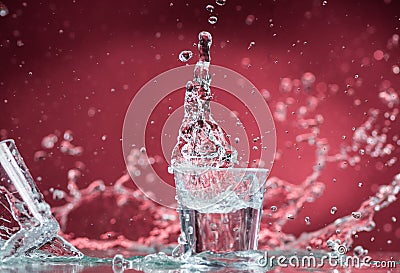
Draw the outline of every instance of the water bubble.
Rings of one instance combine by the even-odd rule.
[[[322,5],[325,6],[328,4],[328,1],[324,0],[323,2],[322,0]]]
[[[240,142],[240,138],[238,137],[237,137],[234,139],[235,143],[239,143]]]
[[[305,216],[305,221],[306,225],[310,225],[311,224],[310,219],[311,218],[307,216],[306,218]]]
[[[226,0],[216,0],[216,4],[220,6],[224,6],[226,4]]]
[[[210,16],[208,20],[209,23],[213,25],[217,23],[218,18],[215,16]]]
[[[361,212],[352,212],[352,217],[356,219],[360,219],[362,215]]]
[[[192,51],[186,50],[182,51],[181,51],[179,55],[179,60],[183,62],[186,62],[191,59],[193,55]]]
[[[295,219],[294,215],[292,214],[288,214],[287,217],[288,219],[293,220]]]
[[[330,212],[333,216],[337,211],[337,207],[333,206],[335,207],[332,207]]]
[[[392,219],[391,217],[392,222],[397,222],[397,218],[393,216]]]
[[[207,11],[211,13],[214,11],[214,6],[212,5],[207,5],[206,8]]]

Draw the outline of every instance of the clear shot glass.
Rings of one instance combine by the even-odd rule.
[[[266,179],[270,170],[251,168],[216,168],[194,167],[174,168],[174,174],[181,228],[181,235],[178,240],[181,248],[178,252],[182,252],[189,255],[207,251],[218,253],[223,253],[252,250],[257,250],[258,240]]]

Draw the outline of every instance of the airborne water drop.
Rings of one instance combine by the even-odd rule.
[[[208,20],[209,23],[213,25],[217,23],[218,18],[215,16],[210,16]]]

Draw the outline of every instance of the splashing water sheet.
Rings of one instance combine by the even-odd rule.
[[[75,1],[68,3],[0,2],[0,56],[4,63],[0,68],[0,140],[13,138],[60,227],[59,234],[22,252],[11,262],[4,258],[0,264],[0,272],[296,272],[301,269],[320,272],[396,272],[400,266],[400,215],[398,211],[400,186],[399,159],[399,49],[398,2],[388,0],[365,2],[305,1],[300,5],[293,2],[261,1],[247,2],[218,0],[198,3],[174,1],[165,4],[121,1],[117,7],[100,2],[94,14],[92,4]],[[232,252],[227,254],[204,253],[175,257],[171,254],[179,243],[184,243],[177,210],[156,204],[131,182],[153,168],[165,180],[173,180],[167,167],[195,166],[229,168],[239,163],[242,151],[233,147],[245,141],[223,130],[224,120],[214,120],[209,109],[212,100],[225,104],[246,128],[246,111],[242,111],[216,88],[211,90],[213,67],[210,63],[210,51],[214,62],[234,69],[254,82],[271,108],[276,125],[278,145],[274,166],[267,182],[257,251]],[[194,68],[194,77],[185,87],[159,103],[145,133],[146,146],[133,146],[126,160],[128,172],[120,158],[120,134],[124,108],[144,82],[174,66],[191,63],[192,59],[199,59]],[[320,262],[324,256],[372,257],[374,261],[386,261],[386,266],[332,266],[327,263],[319,268],[280,266],[271,261],[271,256],[315,257]],[[176,135],[167,135],[161,125],[182,106],[177,145],[167,152],[158,148],[165,137],[176,140]],[[0,235],[3,241],[18,228],[20,218],[2,208]],[[2,189],[1,203],[4,208],[14,204],[17,212],[24,204]],[[250,132],[256,156],[259,149],[257,135]],[[194,46],[192,36],[201,29],[207,29],[211,32],[201,32]],[[70,259],[79,252],[75,247],[85,254],[84,258]],[[134,21],[135,29],[124,26],[128,20]],[[155,176],[146,175],[146,180],[153,181]],[[47,25],[51,15],[55,24]],[[248,165],[259,163],[250,158]],[[190,78],[181,78],[182,84]]]

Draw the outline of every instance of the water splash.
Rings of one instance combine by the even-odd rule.
[[[321,128],[324,123],[324,117],[316,112],[326,97],[325,92],[334,97],[339,91],[338,83],[326,84],[326,90],[316,95],[312,93],[318,84],[314,73],[308,72],[297,79],[283,78],[279,87],[282,93],[287,94],[288,98],[273,101],[275,121],[283,123],[294,117],[294,127],[307,131],[294,136],[295,142],[307,144],[315,151],[314,163],[307,178],[299,184],[298,181],[286,181],[278,177],[271,177],[267,182],[268,191],[263,215],[259,246],[263,249],[298,249],[331,251],[330,242],[339,242],[351,250],[354,244],[354,235],[361,232],[369,232],[375,227],[374,218],[379,211],[393,203],[398,198],[400,182],[400,174],[396,175],[390,184],[381,186],[376,194],[363,202],[355,212],[356,218],[351,214],[340,218],[320,230],[303,234],[298,237],[281,231],[285,226],[298,217],[305,203],[314,201],[323,194],[324,186],[322,175],[326,164],[337,164],[341,167],[353,168],[360,164],[361,157],[380,158],[392,157],[386,163],[389,168],[398,160],[393,155],[400,142],[397,133],[390,138],[388,132],[390,124],[382,121],[398,122],[398,100],[396,91],[383,81],[377,93],[377,97],[389,110],[384,111],[373,108],[365,112],[365,120],[353,129],[351,134],[344,138],[338,152],[331,153],[328,139],[321,138]],[[81,248],[105,250],[114,247],[123,247],[129,249],[136,249],[143,252],[155,252],[176,244],[180,229],[176,212],[156,205],[138,190],[132,189],[129,175],[124,173],[111,185],[100,180],[94,181],[87,187],[82,187],[83,181],[80,168],[69,170],[67,177],[68,182],[67,190],[57,189],[49,190],[56,204],[52,210],[59,220],[66,237],[71,240],[72,244]],[[133,238],[123,232],[105,228],[104,233],[96,239],[75,235],[69,235],[68,220],[72,214],[88,204],[101,202],[106,200],[117,210],[140,208],[150,219],[151,225],[143,228],[143,234]],[[139,177],[141,168],[155,164],[155,158],[148,159],[145,150],[134,148],[130,154],[128,168]],[[72,142],[71,136],[68,132],[62,136],[58,135],[45,137],[41,147],[45,150],[58,149],[57,144],[63,141]],[[295,94],[300,94],[305,97],[305,103],[294,108]],[[148,262],[163,261],[163,257],[154,255],[147,259]],[[362,254],[367,250],[355,246],[353,252]],[[201,59],[209,61],[209,57],[202,48]],[[334,215],[339,210],[332,206],[330,214]],[[140,212],[135,210],[131,214],[141,216]],[[4,233],[12,232],[3,226]],[[362,103],[354,99],[354,106]],[[60,151],[67,157],[71,153]],[[210,82],[205,81],[202,85],[206,86]],[[201,75],[208,76],[208,70]],[[2,221],[12,221],[12,219],[2,219]]]
[[[272,177],[268,179],[259,243],[261,249],[289,249],[320,250],[331,251],[327,241],[338,241],[350,250],[353,246],[355,233],[371,231],[375,225],[373,219],[376,213],[396,200],[399,189],[399,175],[395,176],[393,182],[380,188],[376,195],[364,202],[356,212],[356,218],[351,214],[338,219],[322,229],[309,233],[305,233],[298,237],[281,231],[284,227],[297,218],[305,203],[313,202],[322,195],[325,188],[324,182],[321,178],[327,164],[337,164],[355,168],[360,162],[360,157],[383,158],[390,156],[398,142],[399,136],[388,139],[386,123],[378,124],[382,118],[397,121],[398,108],[392,100],[380,100],[390,109],[384,113],[377,109],[371,109],[365,113],[366,119],[358,126],[354,126],[351,135],[343,139],[338,152],[331,153],[328,139],[320,137],[325,120],[323,116],[316,112],[327,96],[338,95],[339,85],[335,83],[320,85],[312,72],[306,72],[298,79],[283,78],[279,88],[287,98],[273,102],[275,122],[287,123],[289,119],[293,120],[293,127],[304,131],[294,136],[295,143],[303,143],[314,149],[314,164],[310,169],[310,173],[301,183],[286,181],[278,177]],[[71,237],[73,244],[82,248],[105,249],[118,246],[145,251],[154,251],[175,245],[180,231],[177,213],[154,204],[139,191],[129,187],[130,177],[125,173],[110,187],[99,181],[95,181],[86,188],[78,188],[80,176],[74,171],[70,171],[68,192],[54,190],[53,195],[57,200],[64,201],[64,205],[54,207],[53,211],[61,223],[62,230],[68,231],[67,224],[69,215],[88,203],[102,202],[106,197],[113,196],[118,209],[122,209],[127,204],[131,207],[146,207],[146,214],[152,217],[152,223],[139,238],[129,238],[120,233],[104,232],[105,236],[95,240],[86,238]],[[205,34],[206,39],[200,39],[200,57],[193,82],[189,82],[185,98],[185,109],[187,113],[180,131],[179,142],[174,151],[177,161],[173,164],[195,164],[198,159],[189,156],[185,157],[181,150],[192,138],[191,126],[198,127],[196,121],[199,115],[203,118],[202,114],[208,113],[210,96],[208,67],[210,59],[208,43],[212,37]],[[133,148],[129,157],[128,167],[131,173],[141,176],[140,170],[155,163],[155,158],[147,158],[146,151],[139,148]],[[293,96],[302,96],[304,104],[295,105]],[[216,153],[216,158],[211,157],[203,161],[204,165],[219,159]],[[338,207],[332,207],[329,214],[336,215]],[[192,94],[202,94],[201,99],[194,100]],[[196,155],[194,144],[190,144],[192,155]],[[232,149],[228,146],[220,146],[211,143],[219,148]],[[317,95],[313,94],[315,88],[319,90]],[[226,135],[222,134],[220,138],[226,140]],[[281,159],[278,151],[276,161]],[[384,82],[381,87],[389,88]],[[215,130],[205,131],[215,134]]]
[[[172,153],[171,165],[175,167],[182,166],[190,166],[229,167],[237,162],[237,152],[228,142],[226,134],[218,124],[213,120],[210,110],[210,101],[212,96],[210,88],[211,78],[209,74],[210,59],[210,49],[212,42],[212,37],[210,33],[204,31],[199,34],[199,41],[198,45],[199,55],[199,60],[194,69],[194,79],[186,84],[186,90],[184,104],[184,117],[179,132],[178,141]]]

